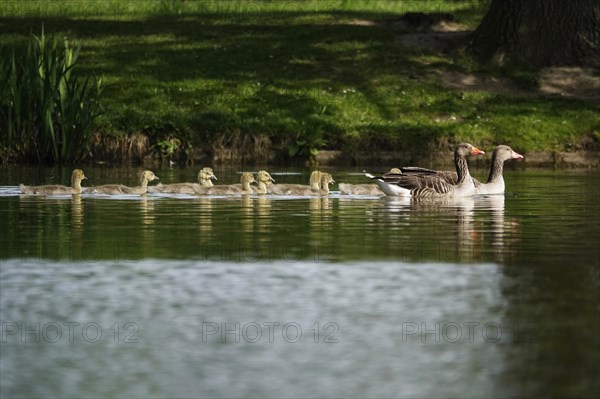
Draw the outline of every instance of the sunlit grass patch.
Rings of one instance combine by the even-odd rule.
[[[497,68],[481,65],[459,52],[443,52],[406,46],[397,39],[404,32],[393,23],[405,12],[450,12],[463,24],[473,27],[483,14],[485,2],[473,1],[269,1],[265,0],[245,1],[150,1],[122,2],[98,0],[78,9],[78,2],[66,2],[63,9],[45,7],[47,2],[16,2],[12,9],[0,6],[2,30],[0,43],[9,46],[21,44],[44,23],[47,31],[83,43],[78,66],[83,74],[102,76],[105,85],[103,104],[106,112],[98,118],[99,130],[109,135],[146,134],[153,145],[175,135],[182,144],[210,148],[214,142],[226,143],[222,135],[267,136],[274,151],[306,155],[320,149],[379,149],[446,148],[457,139],[490,144],[501,142],[529,150],[561,149],[598,129],[597,112],[593,105],[573,100],[541,97],[533,93],[536,74],[527,68]],[[481,86],[451,89],[442,78],[449,73],[491,76],[511,83],[511,87],[496,91]]]

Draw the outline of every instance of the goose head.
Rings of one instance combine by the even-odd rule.
[[[217,180],[217,178],[214,173],[211,167],[206,167],[202,169],[201,169],[198,174],[198,182],[201,184],[209,186],[213,186],[211,180]]]
[[[523,159],[522,155],[517,153],[510,147],[506,145],[500,145],[495,148],[495,149],[493,153],[493,157],[497,159],[498,161],[503,162],[509,159]]]
[[[456,146],[455,151],[455,157],[466,157],[474,155],[481,155],[485,154],[485,152],[472,145],[468,143],[461,143]]]

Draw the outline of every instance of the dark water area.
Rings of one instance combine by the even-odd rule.
[[[507,194],[443,202],[417,202],[398,198],[342,196],[334,185],[329,197],[147,195],[143,196],[19,196],[17,184],[67,184],[71,171],[0,167],[0,397],[311,397],[485,397],[596,396],[600,389],[600,171],[506,170]],[[84,186],[118,182],[134,185],[137,169],[88,169]],[[163,183],[195,180],[197,169],[162,168],[155,171]],[[307,170],[270,168],[278,183],[307,183]],[[358,169],[330,170],[337,182],[368,183]],[[216,170],[220,185],[238,181],[239,170]],[[473,171],[478,178],[486,175],[485,171]]]

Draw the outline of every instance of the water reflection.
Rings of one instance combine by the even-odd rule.
[[[214,199],[209,197],[204,196],[200,196],[195,200],[196,216],[193,221],[196,225],[198,230],[197,236],[199,237],[201,242],[203,236],[211,234],[212,230],[213,222],[213,207]]]
[[[311,223],[319,225],[320,224],[326,224],[330,221],[332,213],[332,207],[333,199],[326,196],[321,197],[311,197],[309,200],[309,205],[310,217]]]
[[[140,211],[142,224],[145,226],[149,226],[154,225],[155,221],[155,200],[149,200],[146,195],[141,195],[139,202],[138,200]],[[145,228],[144,231],[147,232],[152,231],[152,229]]]
[[[81,233],[83,226],[83,207],[82,202],[81,195],[77,194],[71,196],[71,224],[75,232]]]
[[[84,218],[84,207],[86,203],[93,205],[90,210],[94,216],[99,211],[106,220],[114,219],[112,226],[118,226],[117,234],[111,238],[118,240],[119,231],[123,232],[125,241],[138,236],[142,239],[139,252],[150,256],[154,253],[169,256],[173,248],[156,249],[156,241],[177,243],[177,256],[197,256],[198,246],[216,245],[226,252],[225,246],[240,248],[262,247],[275,248],[303,243],[306,247],[298,250],[299,258],[312,257],[316,247],[326,248],[331,259],[344,259],[349,256],[361,259],[394,257],[406,261],[472,262],[487,261],[503,262],[513,260],[518,256],[518,244],[520,240],[520,223],[518,218],[505,216],[505,197],[501,195],[458,199],[450,201],[413,200],[396,197],[365,199],[330,196],[288,199],[264,196],[173,198],[143,196],[132,198],[93,198],[78,196],[59,198],[20,197],[23,214],[31,214],[31,208],[41,215],[38,219],[49,220],[52,216],[63,215],[68,207],[71,221],[61,220],[54,224],[66,232],[57,234],[76,242],[84,239],[86,229],[92,229],[97,220],[93,218],[87,222]],[[308,214],[306,230],[308,237],[303,239],[301,214]],[[130,207],[137,208],[138,220],[131,218],[136,212]],[[289,233],[290,223],[299,228]],[[181,225],[193,230],[187,234]],[[179,226],[176,233],[169,226]],[[56,206],[63,211],[50,211]]]
[[[515,244],[519,242],[519,222],[512,216],[507,222],[505,215],[505,196],[495,196],[463,198],[448,201],[414,200],[399,198],[384,198],[365,209],[365,220],[369,222],[372,237],[376,237],[381,252],[385,253],[393,251],[403,260],[449,261],[473,262],[484,261],[496,261],[501,262],[516,251]]]
[[[254,202],[255,208],[254,212],[255,220],[255,229],[262,241],[266,241],[267,237],[264,235],[271,231],[272,219],[272,203],[273,199],[265,196],[259,196],[258,198],[254,198]]]
[[[480,244],[479,252],[489,252],[493,260],[497,262],[503,262],[510,248],[505,243],[505,238],[508,236],[518,239],[518,235],[511,234],[515,225],[505,223],[505,199],[504,195],[490,195],[477,198],[479,208],[483,211],[481,215],[482,220],[477,227],[477,237]],[[486,235],[491,233],[491,237],[486,239]]]
[[[241,195],[240,204],[240,213],[241,231],[248,233],[252,233],[254,229],[254,210],[253,199],[251,195]],[[248,235],[245,237],[249,237]]]
[[[105,332],[100,343],[69,343],[66,328],[61,343],[21,342],[18,334],[1,343],[0,375],[3,397],[80,397],[82,391],[97,397],[135,396],[333,396],[390,397],[402,392],[411,397],[532,397],[557,396],[591,397],[598,392],[598,288],[600,264],[599,175],[549,173],[545,175],[521,174],[518,181],[506,181],[516,195],[479,197],[450,203],[431,203],[394,198],[374,199],[338,196],[284,199],[266,196],[169,198],[19,197],[0,187],[0,313],[3,322],[71,321],[100,323]],[[297,322],[305,332],[300,343],[268,342],[267,328],[259,344],[248,344],[241,334],[245,322]],[[202,322],[240,322],[239,343],[202,342]],[[105,340],[113,338],[112,324],[136,321],[140,328],[140,342],[134,346]],[[312,326],[330,321],[339,323],[338,344],[315,343]],[[481,333],[486,323],[500,324],[504,330],[498,342],[492,328],[487,337]],[[403,322],[422,329],[404,341]],[[455,343],[456,332],[442,329],[451,322],[462,328],[462,339]],[[479,323],[473,342],[464,323]]]

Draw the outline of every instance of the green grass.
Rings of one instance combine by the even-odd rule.
[[[78,67],[81,72],[101,76],[106,86],[103,95],[104,114],[99,119],[99,130],[106,135],[120,136],[142,132],[149,135],[151,144],[165,155],[174,151],[171,143],[210,149],[216,145],[245,147],[267,140],[269,147],[281,153],[305,157],[319,148],[368,151],[445,148],[457,141],[468,140],[483,147],[502,142],[522,151],[556,150],[567,148],[590,134],[597,136],[600,126],[597,107],[579,101],[483,92],[459,92],[442,88],[439,76],[442,71],[481,72],[510,77],[519,85],[525,85],[533,72],[483,67],[459,53],[451,55],[405,48],[395,40],[400,28],[388,22],[408,11],[452,12],[465,24],[475,27],[485,11],[485,1],[369,1],[365,0],[285,1],[179,1],[175,0],[122,2],[101,0],[68,2],[28,1],[0,5],[0,45],[7,47],[23,44],[31,33],[39,33],[43,23],[46,31],[82,44]]]

